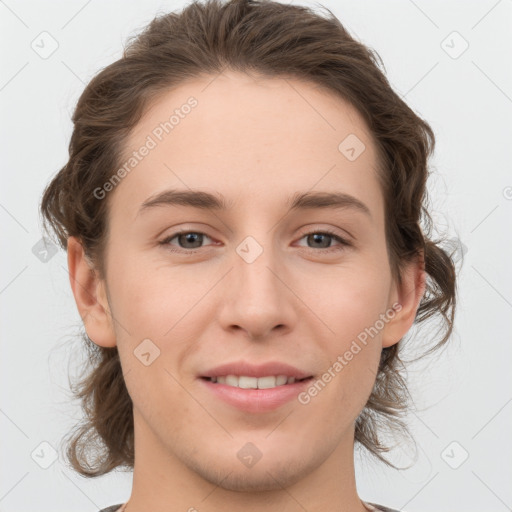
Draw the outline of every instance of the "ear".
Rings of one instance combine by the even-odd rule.
[[[382,337],[382,347],[385,348],[393,345],[399,342],[405,335],[413,325],[419,305],[424,294],[426,286],[426,274],[424,268],[424,260],[423,253],[415,259],[407,263],[401,274],[402,278],[401,283],[395,282],[391,291],[389,307],[392,308],[394,303],[395,316],[385,324]]]
[[[82,245],[76,237],[68,237],[67,254],[70,283],[79,313],[83,321],[87,334],[91,340],[99,346],[108,347],[116,347],[116,339],[106,293],[105,281],[99,279],[96,271],[84,253]]]

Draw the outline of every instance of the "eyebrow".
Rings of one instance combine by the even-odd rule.
[[[221,194],[213,194],[205,191],[191,190],[176,190],[172,189],[161,192],[149,197],[141,206],[136,216],[155,207],[162,206],[184,206],[191,207],[203,210],[226,211],[233,207],[233,202],[228,200]],[[370,209],[361,201],[352,195],[340,192],[306,192],[304,193],[296,193],[289,198],[286,204],[290,211],[309,209],[352,209],[363,213],[371,217]]]

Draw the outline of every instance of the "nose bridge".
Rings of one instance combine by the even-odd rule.
[[[242,295],[241,299],[252,299],[259,303],[261,301],[266,302],[276,300],[282,291],[282,283],[276,276],[276,269],[282,268],[279,258],[279,254],[274,249],[274,245],[271,239],[271,234],[267,233],[263,235],[257,235],[258,239],[252,235],[246,236],[236,248],[235,269],[235,273],[240,283],[247,293]]]
[[[282,281],[286,282],[286,274],[278,251],[274,250],[275,246],[272,241],[272,234],[262,229],[257,236],[248,235],[236,246],[233,261],[233,269],[225,291],[227,295],[221,318],[224,324],[237,325],[247,331],[250,337],[260,337],[266,335],[270,330],[279,325],[284,325],[289,327],[292,320],[292,306],[290,302],[290,292]]]

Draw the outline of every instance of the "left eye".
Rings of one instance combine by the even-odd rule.
[[[173,234],[161,241],[159,245],[170,246],[172,240],[177,239],[180,246],[179,248],[170,248],[171,252],[184,252],[193,253],[200,248],[204,238],[205,237],[211,240],[208,236],[201,232],[187,231],[181,231]],[[308,233],[302,235],[300,239],[307,238],[308,241],[312,241],[318,246],[314,247],[307,247],[310,249],[318,249],[326,251],[333,250],[339,250],[351,245],[348,241],[336,234],[328,230],[316,231]],[[325,240],[334,239],[342,246],[333,249],[328,241],[328,246],[324,247],[321,245],[325,245]],[[187,246],[187,244],[192,244],[192,246]],[[185,247],[184,247],[180,244],[185,244]]]
[[[310,241],[322,244],[327,239],[333,239],[337,241],[342,247],[335,248],[331,248],[330,244],[328,242],[328,247],[316,247],[324,250],[330,249],[331,250],[338,250],[343,249],[343,246],[349,246],[350,244],[348,241],[332,232],[328,230],[324,231],[317,231],[309,233],[304,234],[300,239],[306,238]]]
[[[160,244],[165,245],[171,245],[170,242],[176,238],[181,242],[196,244],[192,247],[186,247],[183,249],[189,249],[193,250],[199,247],[198,245],[203,239],[203,237],[210,238],[206,235],[199,232],[195,232],[191,231],[187,232],[179,232],[172,235],[163,240]],[[171,249],[171,251],[179,252],[179,249]]]

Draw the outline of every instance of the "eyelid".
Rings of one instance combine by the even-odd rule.
[[[347,231],[340,228],[330,227],[313,226],[309,226],[300,230],[299,235],[301,238],[306,235],[316,233],[328,234],[342,239],[347,243],[351,243],[351,240],[354,240],[354,237]]]
[[[193,233],[202,235],[212,240],[214,239],[204,231],[199,229],[185,228],[179,228],[163,238],[159,243],[160,244],[167,245],[169,241],[175,238],[180,235],[185,234]],[[199,249],[181,249],[181,250],[189,252]]]
[[[335,228],[322,228],[318,226],[310,226],[301,229],[297,239],[300,240],[308,235],[317,234],[322,234],[327,235],[335,239],[339,245],[327,248],[315,248],[300,246],[310,251],[321,253],[327,253],[340,251],[349,247],[353,247],[352,235],[346,231],[349,237],[339,234]],[[165,247],[172,252],[192,255],[200,251],[208,248],[210,246],[205,246],[193,249],[184,249],[179,247],[171,246],[170,241],[180,235],[190,233],[199,234],[211,239],[214,238],[199,229],[189,228],[180,228],[163,238],[158,244]],[[168,247],[174,247],[171,249]]]

